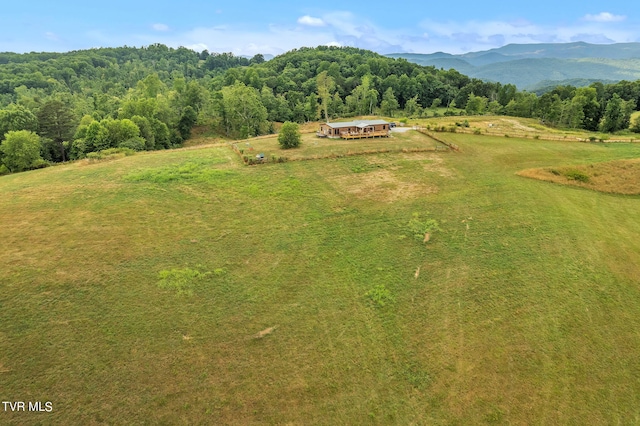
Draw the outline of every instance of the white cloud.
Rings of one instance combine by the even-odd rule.
[[[306,15],[299,18],[298,18],[297,22],[300,24],[308,26],[317,27],[322,27],[326,25],[326,23],[320,18],[312,17],[308,15]]]
[[[583,17],[583,20],[591,22],[620,22],[626,20],[626,16],[620,15],[615,15],[611,13],[607,12],[602,12],[602,13],[595,15],[588,14]]]
[[[579,41],[598,43],[631,42],[636,41],[638,36],[636,29],[629,25],[604,26],[601,21],[594,22],[583,19],[575,23],[559,25],[542,25],[526,21],[509,22],[505,21],[470,21],[464,22],[424,20],[421,24],[423,37],[421,41],[415,39],[402,45],[409,51],[420,52],[431,52],[439,50],[451,53],[462,53],[489,49],[499,47],[511,43],[561,43]]]
[[[208,50],[208,46],[206,44],[202,43],[196,43],[194,44],[183,46],[194,51],[199,52],[206,50]]]
[[[260,53],[277,55],[302,46],[312,47],[321,45],[334,46],[351,46],[386,53],[410,52],[427,53],[441,51],[453,54],[492,49],[511,43],[555,43],[581,41],[596,43],[629,42],[639,41],[637,28],[629,22],[612,25],[582,18],[560,24],[542,24],[521,19],[512,21],[488,20],[458,21],[424,20],[418,25],[394,29],[383,28],[375,20],[347,11],[334,11],[314,16],[308,15],[302,16],[284,25],[275,23],[260,25],[223,21],[211,26],[194,28],[188,31],[160,31],[161,26],[144,34],[112,34],[108,37],[98,31],[92,32],[90,39],[96,41],[108,40],[108,45],[131,44],[132,39],[141,45],[156,43],[162,43],[172,47],[185,46],[196,51],[225,52],[250,56]],[[611,19],[620,19],[611,14]]]
[[[156,23],[152,25],[152,28],[157,31],[164,32],[169,31],[169,26],[165,24],[161,23]]]

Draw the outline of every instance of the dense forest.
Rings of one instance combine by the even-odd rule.
[[[498,114],[537,118],[552,126],[610,132],[629,129],[631,114],[640,103],[640,81],[608,84],[595,83],[588,87],[560,86],[541,95],[518,91],[514,85],[487,82],[467,77],[454,70],[443,70],[382,56],[370,51],[347,47],[300,48],[266,61],[261,54],[249,59],[226,53],[197,52],[184,48],[175,49],[158,44],[142,48],[105,48],[63,53],[0,53],[0,171],[5,173],[46,166],[50,163],[82,158],[92,153],[114,148],[137,150],[165,149],[178,146],[189,137],[193,126],[197,124],[210,126],[214,131],[232,138],[241,138],[273,132],[273,122],[293,121],[300,122],[373,114],[419,117],[435,115],[445,107],[445,114]],[[634,123],[633,129],[640,132],[640,123]]]

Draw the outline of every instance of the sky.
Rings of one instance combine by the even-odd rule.
[[[452,1],[339,1],[327,0],[310,3],[280,0],[271,1],[155,0],[115,0],[94,2],[71,0],[2,0],[0,11],[0,51],[22,52],[41,51],[60,52],[98,47],[141,46],[160,43],[176,48],[182,46],[198,51],[223,52],[252,56],[258,53],[276,55],[302,46],[313,47],[320,45],[352,46],[383,53],[422,53],[445,52],[454,54],[492,49],[511,43],[553,43],[582,41],[591,43],[640,42],[640,2],[625,0],[594,1],[586,0],[540,0],[521,2],[456,0]]]

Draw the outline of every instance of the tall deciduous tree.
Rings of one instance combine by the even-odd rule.
[[[140,131],[137,125],[132,120],[126,119],[119,120],[105,119],[99,123],[107,130],[107,148],[111,148],[119,146],[123,142],[140,136]]]
[[[262,128],[266,126],[267,111],[260,99],[258,91],[254,88],[245,86],[243,83],[236,83],[222,89],[222,102],[218,103],[220,110],[218,112],[223,119],[227,135],[239,135],[244,126],[247,136],[261,134]]]
[[[635,101],[624,101],[618,94],[614,94],[607,104],[600,126],[600,130],[604,132],[613,132],[625,129],[629,126],[630,118],[632,112],[635,106]]]
[[[85,149],[83,153],[97,151],[99,151],[110,148],[109,141],[109,137],[107,129],[98,121],[93,121],[87,126],[85,136],[86,145]]]
[[[318,93],[322,101],[322,106],[324,113],[324,117],[327,122],[329,121],[329,116],[328,109],[329,103],[331,99],[331,93],[335,88],[335,82],[333,78],[329,76],[327,71],[322,71],[316,78],[317,83]]]
[[[470,115],[475,115],[484,113],[487,107],[488,101],[487,103],[487,98],[480,96],[476,96],[472,93],[470,93],[467,100],[466,109],[466,113]]]
[[[392,117],[395,111],[399,108],[399,104],[393,92],[393,88],[389,87],[384,93],[382,99],[381,106],[382,114]]]
[[[35,115],[27,108],[21,105],[10,104],[7,108],[0,110],[0,141],[4,139],[4,134],[10,131],[26,130],[35,132],[38,127],[38,121]]]
[[[4,155],[2,161],[9,171],[14,172],[19,172],[29,169],[34,162],[40,158],[41,143],[40,138],[36,133],[26,130],[6,132],[5,139],[0,145],[0,149]]]
[[[197,120],[197,114],[195,110],[188,104],[183,110],[180,120],[178,124],[178,130],[183,140],[188,139],[191,135],[191,131],[192,127],[196,124]]]

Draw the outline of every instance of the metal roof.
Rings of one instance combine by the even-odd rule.
[[[330,123],[326,123],[329,127],[334,128],[357,127],[364,127],[376,125],[390,124],[384,120],[361,120],[363,121],[358,121]]]

